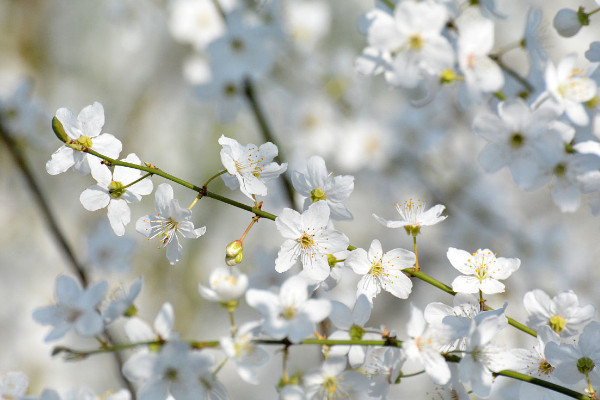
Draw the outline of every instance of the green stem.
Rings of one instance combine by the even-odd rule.
[[[588,17],[598,12],[599,10],[600,12],[600,7],[588,13],[587,14]]]
[[[124,189],[125,189],[132,186],[146,178],[152,176],[152,173],[147,173],[138,179],[133,182],[126,185],[121,188]]]
[[[220,176],[228,172],[226,171],[228,170],[223,170],[213,176],[207,180],[207,181],[203,186],[203,187],[207,187],[210,182]]]
[[[414,270],[416,271],[420,271],[420,268],[418,260],[418,254],[417,243],[417,239],[416,235],[413,235],[413,244],[415,256],[416,258]]]
[[[590,400],[592,399],[588,396],[575,391],[553,383],[547,381],[514,371],[508,370],[503,370],[492,374],[495,376],[503,376],[508,377],[526,382],[549,389],[573,398],[581,400]]]
[[[113,159],[103,155],[91,149],[86,149],[83,151],[100,158],[112,164],[127,167],[144,171],[154,175],[157,175],[195,191],[202,195],[204,197],[209,197],[231,205],[236,207],[253,213],[263,218],[269,219],[274,221],[277,217],[277,216],[254,207],[249,206],[223,196],[207,191],[203,188],[167,173],[158,168],[140,165]]]
[[[228,311],[229,315],[230,323],[231,336],[234,337],[235,337],[237,331],[237,327],[235,323],[234,312],[234,310],[230,310]]]

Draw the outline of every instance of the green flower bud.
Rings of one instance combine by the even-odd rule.
[[[65,143],[69,141],[70,139],[66,133],[62,124],[55,115],[52,120],[52,128],[56,136],[61,142]]]
[[[243,245],[241,241],[240,240],[236,240],[227,245],[226,249],[226,253],[227,257],[234,258],[243,251]]]

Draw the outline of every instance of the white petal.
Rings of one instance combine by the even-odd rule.
[[[106,190],[98,185],[95,185],[83,191],[80,196],[80,201],[84,208],[90,211],[95,211],[105,207],[109,204],[110,200],[110,196]]]
[[[456,277],[452,283],[452,288],[455,292],[466,293],[478,293],[480,287],[480,283],[478,279],[473,276],[465,276],[463,275]]]
[[[108,206],[108,218],[111,226],[113,230],[117,236],[123,236],[125,232],[125,226],[130,222],[131,218],[131,214],[130,209],[126,201],[121,199],[113,199]]]

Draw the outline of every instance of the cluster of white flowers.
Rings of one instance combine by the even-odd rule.
[[[57,345],[54,352],[75,360],[127,348],[119,373],[132,386],[101,397],[85,389],[61,392],[46,388],[39,397],[26,394],[30,379],[21,372],[0,373],[0,399],[21,400],[75,398],[107,400],[232,399],[223,374],[235,371],[243,384],[262,386],[281,375],[269,394],[287,400],[378,399],[397,398],[396,388],[422,372],[430,382],[429,397],[447,399],[515,397],[515,390],[505,393],[494,383],[502,375],[525,381],[516,389],[522,399],[597,398],[600,387],[600,327],[593,304],[581,305],[575,291],[561,291],[553,297],[540,289],[528,288],[521,304],[510,297],[516,275],[529,267],[524,259],[499,257],[490,247],[509,255],[517,251],[481,235],[476,244],[451,236],[430,240],[440,222],[455,223],[454,206],[429,182],[430,196],[444,201],[429,208],[424,201],[412,200],[395,204],[400,220],[384,220],[369,196],[355,193],[355,176],[342,174],[366,168],[380,170],[392,159],[412,174],[420,161],[439,149],[432,134],[425,138],[417,134],[439,114],[434,108],[439,97],[448,97],[482,140],[478,160],[485,173],[496,173],[506,167],[517,187],[531,192],[548,186],[553,201],[562,212],[575,212],[587,194],[594,213],[600,212],[600,109],[598,105],[600,42],[590,43],[584,65],[573,52],[552,63],[539,41],[540,11],[529,11],[523,37],[515,47],[500,48],[495,36],[505,15],[493,0],[381,0],[358,22],[366,44],[362,51],[344,55],[343,63],[363,75],[383,75],[386,84],[405,92],[410,103],[435,110],[417,118],[414,150],[386,132],[411,129],[408,117],[393,123],[393,130],[375,116],[368,116],[367,90],[353,93],[357,78],[334,73],[321,88],[339,109],[329,109],[316,94],[300,107],[289,107],[298,126],[288,129],[298,136],[278,149],[254,92],[269,73],[282,74],[278,61],[286,43],[293,43],[297,54],[312,54],[329,31],[330,4],[319,0],[257,1],[256,7],[234,0],[173,0],[168,3],[169,30],[174,39],[192,46],[183,71],[196,96],[216,106],[219,121],[231,122],[245,104],[254,114],[265,139],[244,145],[228,127],[219,126],[219,138],[201,141],[222,163],[204,186],[196,186],[166,172],[132,152],[120,160],[123,144],[105,129],[104,107],[96,101],[77,114],[65,107],[57,110],[51,126],[63,144],[46,163],[47,174],[58,175],[72,169],[95,180],[78,198],[88,212],[107,208],[108,221],[88,244],[88,263],[104,273],[127,270],[133,246],[125,236],[133,213],[146,206],[143,197],[155,193],[155,213],[139,210],[134,229],[149,240],[156,239],[171,266],[190,258],[183,252],[183,239],[198,239],[208,231],[194,220],[204,211],[197,201],[210,197],[250,212],[251,222],[244,234],[226,247],[226,266],[211,261],[209,278],[198,284],[197,300],[215,303],[230,320],[224,332],[210,311],[202,322],[213,337],[199,338],[175,326],[175,302],[164,302],[152,323],[140,316],[136,306],[145,278],[109,290],[113,281],[79,270],[79,280],[65,274],[56,278],[54,303],[33,310],[34,321],[52,327],[44,341],[53,342],[75,334],[82,343],[101,343],[95,351]],[[272,220],[271,232],[279,233],[258,238],[261,244],[275,243],[278,252],[265,257],[266,274],[256,279],[246,267],[250,245],[243,243],[255,222]],[[0,101],[0,130],[28,130],[25,116],[35,112],[23,99],[27,87],[22,85],[8,101]],[[591,23],[595,12],[562,8],[553,19],[559,35],[569,38]],[[452,305],[436,301],[417,306],[418,278],[453,296]],[[507,65],[504,54],[518,48],[526,50],[530,68],[529,76]],[[532,348],[507,347],[509,325],[531,336]],[[208,191],[208,184],[218,175],[239,201]],[[172,182],[193,190],[188,207],[180,205]],[[459,274],[448,286],[429,275],[440,269]],[[397,193],[396,185],[356,172],[356,185],[364,178]],[[409,250],[396,243],[398,231],[381,228],[404,228],[413,247]],[[343,113],[357,117],[337,135],[331,132]],[[301,372],[290,372],[297,347],[306,353]],[[275,196],[277,180],[285,180],[288,205]],[[525,324],[509,317],[516,305],[528,312]],[[297,69],[327,76],[318,65],[321,59]],[[398,324],[391,311],[407,309],[405,325]],[[110,330],[123,329],[127,342],[114,342]],[[368,222],[391,234],[368,236]],[[355,236],[346,228],[356,217],[362,230]],[[435,259],[427,246],[433,243],[447,255]],[[298,143],[303,147],[287,160],[279,159]],[[384,308],[391,321],[382,322],[373,315]],[[275,121],[281,118],[280,105],[271,101]],[[443,161],[436,174],[452,173]],[[196,241],[211,248],[218,238]],[[309,345],[319,348],[308,363]],[[297,75],[295,86],[304,87],[303,77]],[[280,88],[267,87],[265,93],[271,96]],[[416,179],[426,180],[427,173],[420,171]],[[163,177],[172,183],[154,183]]]

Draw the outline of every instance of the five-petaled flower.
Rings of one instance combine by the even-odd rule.
[[[231,189],[235,189],[239,185],[241,191],[247,196],[252,199],[254,195],[258,195],[263,196],[267,195],[267,187],[264,183],[276,178],[287,169],[287,162],[280,165],[272,161],[278,154],[278,149],[273,143],[267,142],[259,147],[253,144],[243,146],[234,139],[228,138],[223,135],[218,141],[223,147],[220,153],[221,160],[226,169],[228,174],[222,175],[227,186]]]
[[[147,215],[138,219],[136,226],[136,230],[150,239],[158,236],[161,248],[167,247],[167,258],[172,265],[181,259],[182,253],[182,247],[179,241],[178,233],[187,238],[197,238],[203,235],[206,231],[206,227],[194,229],[194,224],[189,220],[192,214],[191,210],[182,208],[177,200],[173,198],[173,189],[169,184],[163,183],[157,189],[155,195],[155,204],[157,215]]]
[[[472,254],[465,251],[454,248],[449,248],[447,252],[447,256],[452,266],[465,275],[456,277],[452,283],[452,287],[454,291],[462,293],[477,293],[481,290],[482,293],[491,294],[504,292],[504,285],[497,279],[506,279],[520,267],[520,260],[516,258],[509,258],[498,257],[488,249],[480,250]]]
[[[283,237],[287,239],[282,245],[277,257],[275,268],[278,272],[284,272],[291,268],[300,257],[304,269],[309,278],[321,283],[329,276],[331,268],[328,261],[328,254],[332,254],[346,249],[350,240],[341,232],[328,228],[330,210],[325,201],[319,201],[314,203],[302,214],[290,209],[284,209],[280,215],[275,221],[277,228]]]
[[[390,221],[373,214],[374,218],[383,225],[389,228],[397,228],[404,227],[407,233],[408,234],[414,236],[418,235],[422,226],[427,226],[437,224],[448,217],[440,215],[444,211],[445,206],[439,204],[425,211],[425,202],[421,201],[415,202],[412,198],[401,205],[397,202],[395,206],[401,217],[401,220],[395,221]]]
[[[101,133],[104,122],[104,110],[102,104],[97,102],[84,108],[77,117],[70,109],[60,108],[56,113],[56,118],[61,124],[68,138],[64,138],[69,141],[53,153],[51,159],[46,164],[46,169],[49,174],[54,175],[67,171],[71,167],[83,174],[88,174],[91,168],[102,167],[101,159],[88,153],[78,150],[84,148],[95,150],[110,158],[117,158],[122,150],[122,143],[110,133]]]
[[[352,251],[346,259],[346,265],[353,269],[354,272],[363,276],[358,284],[357,297],[364,293],[370,301],[383,289],[395,296],[403,299],[407,298],[411,291],[412,287],[412,282],[402,271],[402,269],[413,267],[416,261],[416,256],[414,253],[404,249],[394,249],[384,253],[380,241],[376,239],[372,241],[368,252],[360,248]]]

